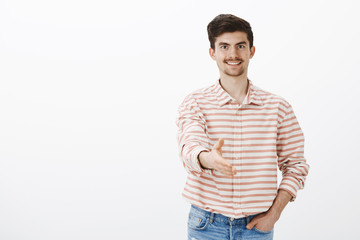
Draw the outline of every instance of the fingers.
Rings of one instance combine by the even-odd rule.
[[[236,175],[236,168],[234,167],[221,156],[222,152],[222,148],[224,144],[224,140],[223,138],[219,138],[218,142],[213,146],[213,149],[217,151],[214,152],[219,152],[216,154],[217,156],[215,169],[219,171],[225,175],[232,177],[232,176]]]
[[[233,167],[228,168],[224,169],[221,171],[220,172],[229,177],[232,177],[236,175],[236,169]]]
[[[216,161],[216,165],[215,169],[216,169],[225,175],[230,176],[230,177],[236,175],[236,168],[233,166],[223,158],[221,157]]]
[[[221,149],[224,144],[224,139],[222,138],[220,138],[217,143],[213,146],[213,148],[221,152]]]
[[[235,175],[236,175],[237,171],[235,167],[232,166],[232,174]]]
[[[246,228],[250,230],[257,224],[257,222],[256,218],[254,218],[247,224]]]

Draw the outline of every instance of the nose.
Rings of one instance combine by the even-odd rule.
[[[238,55],[237,51],[237,47],[231,47],[229,50],[229,57],[234,58],[236,58]]]

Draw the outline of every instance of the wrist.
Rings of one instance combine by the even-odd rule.
[[[276,221],[280,218],[281,212],[281,211],[273,207],[271,207],[267,212],[266,214],[272,218]]]
[[[290,200],[291,199],[291,195],[286,191],[282,190],[279,190],[277,195],[273,203],[273,204],[267,212],[268,215],[276,219],[276,221],[279,219],[282,212],[285,207]]]
[[[207,161],[207,156],[209,155],[209,151],[205,150],[204,150],[200,152],[198,156],[199,163],[202,168],[205,169],[211,169]]]

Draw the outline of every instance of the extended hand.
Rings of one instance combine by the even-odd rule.
[[[236,173],[236,169],[227,161],[222,157],[222,149],[221,149],[224,144],[224,141],[221,137],[216,144],[215,144],[210,152],[201,152],[199,156],[199,159],[201,164],[204,168],[217,170],[227,176],[231,177],[235,175]]]

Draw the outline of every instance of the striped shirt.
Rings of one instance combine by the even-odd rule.
[[[297,191],[303,188],[305,179],[308,173],[309,167],[304,157],[304,136],[290,104],[282,98],[254,86],[249,79],[248,92],[242,104],[240,104],[225,91],[218,80],[212,86],[200,89],[188,95],[179,107],[179,114],[176,121],[178,128],[177,138],[182,162],[188,173],[187,181],[183,193],[183,197],[192,204],[205,210],[236,218],[267,211],[271,206],[277,194],[278,189],[284,189],[292,195],[292,202],[296,197]],[[216,170],[204,169],[199,164],[198,156],[201,151],[210,151],[219,138],[223,138],[225,142],[222,148],[222,156],[237,169],[237,174],[229,178]],[[277,181],[277,167],[282,173],[282,179],[278,188]]]

